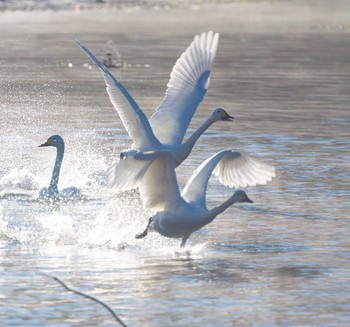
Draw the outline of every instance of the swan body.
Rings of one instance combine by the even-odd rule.
[[[187,240],[192,233],[200,229],[211,222],[221,213],[234,203],[239,202],[245,202],[252,203],[244,191],[238,190],[221,204],[214,208],[209,210],[206,205],[206,192],[209,179],[215,168],[219,167],[217,174],[221,177],[226,175],[228,167],[221,164],[234,155],[239,158],[242,156],[240,153],[229,150],[225,150],[217,153],[202,163],[195,171],[185,186],[182,192],[180,192],[175,173],[175,166],[170,152],[166,151],[139,153],[134,156],[134,160],[147,163],[147,168],[140,183],[139,188],[144,207],[157,211],[155,215],[151,217],[144,232],[135,237],[140,238],[146,236],[149,229],[154,229],[161,235],[172,238],[182,238],[181,246],[185,245]],[[229,182],[230,178],[226,177],[225,181]]]
[[[233,117],[228,114],[224,109],[220,108],[215,109],[207,120],[184,143],[183,141],[186,131],[197,108],[204,97],[209,86],[211,67],[215,57],[220,34],[211,32],[196,35],[190,45],[177,61],[172,70],[163,101],[149,120],[136,102],[125,88],[112,74],[93,54],[90,50],[76,39],[74,39],[78,45],[96,64],[103,72],[108,94],[113,105],[117,111],[127,132],[133,141],[131,149],[123,151],[120,156],[121,160],[108,170],[108,185],[119,191],[124,191],[136,188],[145,169],[139,161],[136,166],[132,159],[135,154],[147,151],[167,151],[171,152],[175,167],[181,164],[188,156],[197,140],[215,121],[233,121]],[[124,172],[125,166],[134,171],[138,170],[134,179],[123,177],[129,174]],[[125,159],[127,163],[121,164]]]
[[[38,200],[61,201],[70,201],[79,199],[81,196],[80,190],[75,187],[71,187],[63,189],[60,192],[58,189],[58,184],[60,173],[60,171],[64,155],[65,145],[63,140],[61,136],[57,135],[53,135],[47,139],[48,140],[39,146],[40,147],[54,146],[57,150],[57,153],[55,162],[49,187],[47,188],[42,188],[39,192]]]

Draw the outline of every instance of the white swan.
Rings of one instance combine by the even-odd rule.
[[[179,188],[176,177],[174,164],[171,155],[168,151],[148,152],[136,154],[132,160],[147,162],[147,167],[139,187],[141,197],[145,208],[149,208],[158,211],[154,216],[150,218],[145,231],[140,234],[136,235],[136,239],[146,236],[150,227],[162,235],[167,237],[176,238],[182,238],[181,247],[185,246],[187,240],[192,233],[200,229],[215,219],[215,217],[236,202],[247,202],[252,203],[244,191],[238,190],[230,197],[220,205],[210,210],[206,207],[206,192],[209,179],[213,171],[216,167],[220,167],[219,172],[219,176],[224,176],[229,168],[223,163],[232,156],[240,157],[240,153],[229,150],[225,150],[217,153],[202,163],[195,171],[184,188],[181,194]]]
[[[190,45],[177,61],[172,70],[163,101],[149,120],[125,88],[97,58],[82,44],[78,40],[74,39],[78,45],[97,65],[103,72],[109,96],[122,121],[125,128],[134,142],[131,149],[122,152],[120,156],[121,160],[108,170],[107,184],[118,191],[124,191],[136,188],[145,171],[145,162],[130,160],[136,153],[148,151],[160,151],[165,150],[171,152],[175,167],[181,164],[188,156],[199,137],[216,121],[230,121],[234,119],[224,109],[220,108],[215,109],[210,116],[186,141],[182,143],[185,134],[191,120],[199,104],[202,100],[209,86],[210,69],[215,57],[220,34],[211,32],[196,35]],[[230,182],[238,187],[251,186],[265,183],[275,176],[274,168],[260,163],[244,155],[239,161],[240,173],[232,171],[231,175],[238,178]],[[231,158],[235,161],[225,163],[235,170],[238,164],[237,158]]]
[[[49,137],[46,142],[40,145],[39,147],[43,147],[52,146],[57,149],[57,153],[54,168],[53,170],[50,184],[48,188],[42,188],[39,192],[39,200],[62,201],[67,201],[78,200],[81,196],[80,190],[75,187],[71,187],[58,191],[58,184],[60,172],[61,167],[64,154],[65,145],[63,140],[61,136],[57,135],[52,135],[54,136]]]
[[[139,151],[162,150],[167,150],[171,152],[176,166],[186,159],[200,135],[212,124],[217,121],[230,121],[234,119],[224,109],[220,108],[215,109],[209,118],[204,123],[186,142],[182,143],[185,134],[191,120],[209,85],[210,69],[215,57],[219,39],[219,33],[208,32],[196,36],[190,45],[177,61],[172,71],[163,102],[149,120],[125,88],[97,58],[82,44],[78,40],[74,39],[79,46],[97,65],[103,72],[109,96],[123,123],[126,130],[134,142],[131,149],[121,152],[121,159],[126,159]],[[108,183],[111,187],[115,186],[116,181],[123,177],[116,175],[114,169],[119,165],[117,164],[109,170]],[[133,188],[132,181],[128,181],[129,187]]]

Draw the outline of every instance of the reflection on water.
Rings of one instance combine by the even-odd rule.
[[[349,234],[350,122],[349,106],[350,71],[348,34],[307,33],[297,35],[253,34],[223,33],[214,67],[210,89],[189,130],[197,128],[215,106],[225,107],[236,119],[234,124],[221,123],[214,126],[201,138],[189,159],[177,171],[182,185],[194,169],[212,152],[227,148],[244,151],[276,166],[277,178],[266,186],[246,189],[255,205],[236,205],[220,215],[211,225],[192,235],[185,250],[179,250],[179,242],[153,234],[142,240],[136,240],[133,236],[143,228],[151,213],[143,210],[137,192],[116,195],[105,187],[106,169],[117,160],[120,150],[131,144],[107,96],[102,78],[97,68],[85,69],[85,55],[64,35],[56,34],[48,36],[30,34],[24,41],[22,35],[3,36],[0,50],[2,59],[0,105],[2,116],[0,123],[0,242],[1,264],[0,320],[3,325],[107,326],[112,324],[109,314],[97,304],[68,293],[44,274],[56,275],[73,288],[96,297],[109,304],[128,325],[179,326],[279,326],[284,325],[345,326],[349,320]],[[154,35],[132,43],[122,33],[106,36],[116,42],[128,64],[114,71],[149,115],[160,101],[173,63],[192,38],[192,31],[172,39]],[[66,149],[59,186],[74,185],[82,190],[84,197],[82,202],[52,205],[36,201],[37,190],[48,184],[54,159],[54,151],[41,151],[38,147],[48,136],[57,133],[65,137]],[[208,206],[216,205],[233,192],[213,182],[209,188]],[[105,44],[100,35],[85,35],[83,40],[94,51]]]

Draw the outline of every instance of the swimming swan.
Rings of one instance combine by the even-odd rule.
[[[126,89],[112,74],[91,52],[88,48],[73,38],[78,45],[97,65],[103,71],[108,93],[111,101],[118,113],[126,130],[133,141],[131,149],[122,152],[120,158],[129,161],[128,165],[132,165],[132,160],[127,160],[137,153],[147,151],[167,150],[171,152],[176,167],[182,163],[189,155],[195,143],[204,131],[216,121],[233,121],[233,117],[228,114],[224,109],[220,108],[215,109],[207,120],[193,134],[186,142],[182,143],[185,134],[191,120],[199,104],[202,100],[209,86],[209,80],[210,70],[215,57],[220,34],[211,32],[196,35],[190,45],[177,61],[172,70],[163,101],[149,120]],[[139,180],[125,180],[124,187],[119,188],[124,175],[115,174],[121,161],[108,170],[108,185],[122,191],[134,188]],[[141,178],[142,174],[137,177]]]
[[[54,168],[53,170],[50,184],[48,188],[42,188],[39,192],[39,200],[65,201],[70,201],[79,199],[81,196],[80,190],[75,187],[71,187],[58,191],[58,184],[61,166],[64,154],[64,150],[65,146],[64,142],[61,136],[57,135],[52,135],[54,136],[49,137],[46,142],[40,145],[39,147],[44,147],[51,146],[56,147],[57,153]]]
[[[141,197],[144,207],[158,211],[155,215],[151,217],[145,230],[136,236],[136,238],[141,238],[146,236],[150,228],[154,229],[161,235],[172,238],[182,238],[181,247],[185,246],[187,240],[192,233],[200,229],[214,220],[216,216],[225,210],[235,202],[245,202],[252,203],[244,191],[239,190],[217,207],[209,210],[206,205],[206,192],[209,179],[214,169],[220,167],[219,172],[220,176],[225,176],[227,167],[223,164],[226,160],[230,160],[232,156],[236,157],[240,157],[240,153],[229,150],[225,150],[217,153],[202,163],[195,171],[180,194],[179,186],[176,177],[174,164],[171,155],[168,151],[163,151],[139,153],[134,156],[132,160],[145,162],[147,167],[139,187]]]

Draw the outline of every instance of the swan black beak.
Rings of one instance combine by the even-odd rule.
[[[223,120],[225,121],[229,121],[233,122],[234,121],[234,117],[229,115],[228,113],[224,118]]]
[[[43,147],[50,146],[50,145],[46,140],[46,142],[38,146],[39,147]]]
[[[254,203],[254,201],[252,201],[247,195],[246,201],[244,202],[250,203]]]

